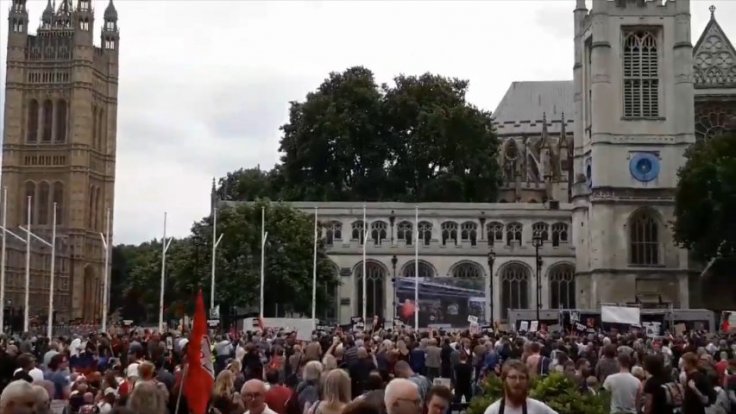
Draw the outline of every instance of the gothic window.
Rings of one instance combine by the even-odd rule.
[[[630,243],[630,263],[633,265],[648,266],[659,264],[659,234],[658,221],[649,210],[643,209],[634,213],[629,219]]]
[[[53,104],[51,100],[45,100],[43,106],[43,125],[42,140],[45,142],[50,142],[52,138],[53,116]]]
[[[432,224],[428,222],[420,222],[418,227],[419,229],[418,233],[418,237],[423,243],[426,246],[430,245],[432,237]]]
[[[471,245],[474,246],[476,245],[477,235],[477,224],[473,222],[464,222],[461,226],[461,240],[464,242],[470,242]]]
[[[369,316],[383,314],[384,300],[384,287],[385,271],[381,265],[371,262],[366,262],[366,311]],[[357,284],[356,288],[357,296],[357,314],[362,315],[363,301],[363,297],[362,264],[359,264],[356,269],[355,279]]]
[[[412,245],[413,233],[413,224],[407,221],[403,221],[398,224],[397,233],[397,239],[404,242],[407,246]]]
[[[505,142],[503,153],[504,154],[503,167],[504,177],[507,182],[511,182],[515,180],[519,171],[520,152],[514,140],[510,139]]]
[[[95,216],[95,229],[100,230],[102,226],[101,223],[102,222],[101,217],[101,210],[102,212],[101,205],[102,202],[101,197],[101,188],[97,186],[95,197],[95,208],[94,212]]]
[[[89,29],[89,22],[90,21],[82,19],[84,20],[80,20],[80,29],[84,31],[88,31]]]
[[[49,212],[50,186],[48,182],[42,181],[39,186],[38,205],[38,212],[37,221],[39,225],[47,225],[49,222]]]
[[[92,144],[93,148],[98,148],[98,130],[97,126],[98,120],[98,110],[96,106],[92,106]]]
[[[53,203],[56,203],[57,213],[57,224],[63,224],[63,212],[64,192],[63,183],[59,182],[55,182],[53,188]]]
[[[641,30],[627,32],[624,38],[624,60],[623,64],[624,80],[624,116],[642,118],[655,117],[659,115],[658,99],[659,87],[658,52],[655,32]]]
[[[505,266],[501,274],[501,314],[503,319],[508,319],[508,309],[527,309],[529,306],[529,274],[527,268],[520,264],[516,263],[512,263]]]
[[[88,215],[87,219],[89,228],[93,229],[95,225],[94,215],[95,199],[95,187],[90,185],[89,192],[89,196]]]
[[[542,222],[538,222],[533,224],[532,228],[532,232],[533,236],[540,238],[542,242],[548,241],[549,237],[549,230],[548,232],[549,227],[547,223]]]
[[[55,133],[56,142],[64,143],[66,138],[67,116],[67,105],[65,100],[61,99],[56,102],[56,135]]]
[[[351,239],[354,240],[358,240],[362,246],[364,239],[364,225],[363,221],[359,220],[355,221],[351,224]]]
[[[453,244],[457,244],[457,223],[453,222],[445,222],[441,224],[442,234],[442,241],[443,245],[446,245],[449,239]]]
[[[556,223],[552,225],[552,242],[553,246],[559,246],[560,243],[564,243],[568,242],[568,228],[567,224],[563,223]]]
[[[419,273],[419,277],[427,278],[435,276],[433,267],[425,262],[420,260],[418,263]],[[402,276],[405,277],[415,277],[416,273],[416,268],[415,261],[412,260],[403,267]]]
[[[103,150],[105,149],[105,144],[104,111],[101,107],[98,110],[98,117],[97,126],[98,130],[97,132],[98,146],[97,144],[98,149]]]
[[[332,245],[335,239],[340,240],[342,239],[342,223],[336,221],[332,221],[326,224],[325,240],[325,244]]]
[[[35,217],[33,205],[36,201],[36,184],[30,180],[25,183],[25,196],[21,204],[21,209],[23,212],[23,224],[32,223]],[[29,196],[31,199],[31,217],[28,216],[28,200]]]
[[[464,262],[455,266],[452,273],[452,276],[458,278],[478,278],[482,277],[482,271],[480,267],[477,263],[468,262]]]
[[[502,242],[503,238],[503,224],[499,222],[492,222],[487,225],[487,229],[488,241],[489,245],[493,245],[497,242]]]
[[[576,307],[575,302],[575,287],[574,268],[568,264],[561,264],[555,266],[550,270],[549,279],[550,299],[551,309],[573,309]]]
[[[28,109],[27,120],[27,142],[36,142],[37,140],[38,129],[39,107],[38,100],[32,99],[29,103]]]
[[[506,227],[506,235],[507,245],[511,246],[514,245],[521,245],[522,241],[522,227],[521,223],[509,223]]]
[[[695,127],[695,135],[698,140],[702,140],[718,136],[724,133],[730,128],[736,127],[736,108],[732,105],[724,103],[719,103],[715,104],[696,104]]]
[[[379,245],[385,240],[387,239],[387,226],[386,222],[379,220],[371,223],[371,237],[375,245]]]

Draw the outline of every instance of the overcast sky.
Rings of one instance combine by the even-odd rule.
[[[306,93],[316,88],[330,71],[338,71],[361,64],[373,70],[379,82],[389,82],[396,74],[419,74],[427,71],[470,80],[469,102],[492,111],[512,81],[572,79],[573,0],[444,2],[438,1],[325,1],[295,2],[277,1],[115,0],[121,30],[115,221],[115,243],[137,243],[161,236],[164,211],[168,211],[170,236],[186,236],[192,223],[208,213],[211,179],[242,167],[271,167],[278,159],[279,127],[287,121],[289,100],[302,100]],[[694,43],[709,19],[708,7],[715,3],[719,22],[736,41],[736,0],[692,1],[692,30]],[[4,80],[9,0],[0,0],[0,79]],[[46,0],[28,0],[31,28],[34,33]],[[96,18],[96,42],[99,46],[99,30],[107,0],[93,0]]]

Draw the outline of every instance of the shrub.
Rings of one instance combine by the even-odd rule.
[[[580,387],[563,374],[559,373],[554,373],[544,378],[533,380],[530,386],[530,397],[544,402],[560,414],[608,414],[610,403],[607,393],[600,393],[596,396],[581,392]],[[489,376],[481,385],[482,393],[471,401],[467,414],[482,414],[489,405],[501,398],[503,394],[503,386],[499,377]]]

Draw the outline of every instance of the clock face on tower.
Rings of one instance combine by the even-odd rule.
[[[629,168],[632,177],[638,181],[644,183],[653,181],[658,177],[660,169],[660,162],[657,154],[650,152],[637,152],[631,154]]]

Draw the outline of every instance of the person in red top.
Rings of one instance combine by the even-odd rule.
[[[718,385],[724,388],[726,387],[726,372],[729,367],[728,352],[720,352],[719,357],[720,355],[720,360],[715,365],[715,369],[718,376],[719,381]]]
[[[269,370],[266,374],[266,380],[270,386],[265,396],[265,402],[269,408],[279,414],[286,414],[287,408],[286,410],[287,403],[292,396],[292,390],[284,385],[280,380],[279,375],[279,371],[273,370]]]

